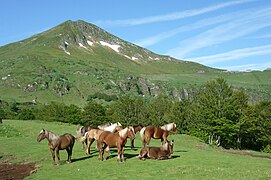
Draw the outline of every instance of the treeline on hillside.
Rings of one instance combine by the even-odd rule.
[[[271,152],[271,101],[261,101],[256,104],[251,105],[248,101],[248,97],[243,90],[237,90],[232,87],[223,79],[220,78],[213,81],[210,81],[200,88],[194,97],[177,102],[164,95],[151,98],[139,96],[124,95],[107,105],[102,105],[92,100],[83,108],[73,105],[67,105],[55,102],[45,105],[36,104],[38,105],[21,106],[16,103],[9,104],[1,101],[0,116],[11,119],[21,119],[23,120],[36,119],[48,121],[57,121],[76,124],[87,125],[98,125],[107,122],[121,122],[124,126],[129,125],[141,124],[145,126],[150,125],[160,126],[171,122],[175,122],[180,133],[184,133],[196,136],[210,144],[220,145],[226,148],[237,148],[258,150],[262,150],[266,152]]]

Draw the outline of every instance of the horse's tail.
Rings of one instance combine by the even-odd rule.
[[[144,127],[140,130],[140,134],[143,144],[145,144],[145,131],[146,127]]]

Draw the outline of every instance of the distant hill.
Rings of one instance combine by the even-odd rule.
[[[146,49],[133,44],[119,38],[92,24],[80,20],[78,21],[67,21],[49,30],[21,41],[0,47],[0,99],[23,102],[30,101],[36,98],[38,102],[45,103],[52,101],[81,105],[85,103],[87,98],[96,93],[111,95],[118,95],[128,93],[139,95],[155,96],[161,93],[165,93],[177,99],[187,97],[194,89],[209,80],[219,77],[224,77],[229,83],[238,88],[243,87],[251,96],[253,100],[271,97],[271,71],[269,70],[262,72],[228,72],[223,70],[207,67],[197,63],[180,60],[167,56],[159,55]]]

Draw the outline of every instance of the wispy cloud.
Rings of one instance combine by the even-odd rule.
[[[237,60],[248,57],[255,56],[270,54],[271,54],[271,45],[265,45],[263,46],[259,46],[255,47],[245,48],[235,50],[223,53],[207,56],[191,58],[189,60],[201,63],[206,65],[210,65],[216,63],[229,61],[233,60]]]
[[[232,13],[222,15],[214,17],[203,19],[196,22],[195,23],[183,26],[180,27],[172,30],[160,33],[147,38],[141,39],[134,43],[144,47],[146,47],[151,46],[160,42],[164,40],[172,37],[183,32],[193,31],[193,30],[202,28],[214,25],[223,23],[236,19],[236,17],[246,14],[251,11],[245,10],[247,11],[240,11]]]
[[[190,17],[195,16],[214,11],[231,6],[238,5],[236,4],[241,4],[253,1],[256,1],[254,0],[242,0],[236,1],[232,1],[211,6],[198,9],[189,10],[178,12],[168,14],[153,16],[146,17],[134,19],[118,20],[97,21],[96,20],[95,24],[104,25],[109,25],[128,26],[132,26],[160,22],[170,21],[177,20]]]
[[[168,50],[167,54],[179,58],[183,58],[187,56],[192,52],[202,48],[209,47],[216,44],[219,44],[233,40],[249,34],[269,26],[271,26],[271,21],[269,21],[271,17],[271,8],[266,8],[259,10],[255,11],[250,14],[245,14],[240,17],[236,17],[236,19],[215,27],[199,34],[194,37],[183,40],[179,46],[179,47]]]
[[[252,70],[264,70],[268,68],[271,68],[271,63],[254,63],[252,64],[246,64],[234,66],[229,66],[217,67],[220,68],[230,70],[235,70],[242,71],[251,69]]]

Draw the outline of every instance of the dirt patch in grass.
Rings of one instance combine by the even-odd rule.
[[[34,163],[21,164],[17,164],[5,163],[4,164],[0,164],[0,179],[13,180],[22,180],[27,176],[28,176],[37,171],[37,168],[36,168]]]
[[[224,149],[223,151],[228,153],[235,154],[250,156],[252,157],[265,158],[271,159],[271,156],[266,155],[262,155],[254,154],[247,150],[238,150],[228,149]]]
[[[27,176],[28,176],[37,171],[37,166],[36,168],[35,163],[10,163],[9,160],[14,159],[17,157],[14,155],[6,155],[4,159],[2,159],[3,156],[0,157],[0,180],[22,180]]]

